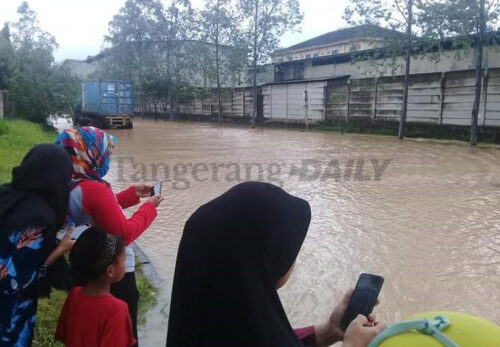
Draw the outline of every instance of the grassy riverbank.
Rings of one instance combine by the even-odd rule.
[[[11,178],[11,171],[13,167],[18,165],[24,156],[33,145],[40,143],[53,143],[57,135],[55,131],[48,127],[21,120],[12,120],[4,121],[0,120],[0,183],[10,182]],[[66,296],[66,293],[59,291],[53,291],[50,299],[43,299],[39,300],[37,322],[35,330],[35,335],[34,346],[46,347],[53,346],[63,346],[54,341],[53,337],[58,317]],[[139,312],[139,322],[144,324],[146,311],[156,303],[156,290],[143,274],[139,263],[136,270],[138,288],[140,293]]]

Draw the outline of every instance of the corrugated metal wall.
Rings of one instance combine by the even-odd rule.
[[[263,100],[264,119],[270,119],[290,121],[305,121],[306,118],[312,122],[324,120],[325,102],[325,93],[326,81],[313,81],[309,82],[297,83],[273,84],[264,86],[262,90]],[[305,100],[307,92],[307,101]]]

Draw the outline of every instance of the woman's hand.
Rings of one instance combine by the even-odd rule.
[[[134,185],[137,197],[142,198],[150,197],[153,187],[149,185],[145,184],[138,184]]]
[[[72,226],[59,243],[55,249],[54,249],[46,260],[45,263],[46,267],[51,265],[60,257],[71,250],[76,241],[70,238],[74,230],[74,226],[73,228]]]
[[[374,319],[372,322],[362,315],[358,315],[355,320],[352,321],[348,327],[345,333],[343,347],[364,347],[368,346],[371,341],[381,332],[386,328],[385,324],[376,322]]]
[[[335,343],[344,339],[344,332],[341,328],[341,324],[345,313],[349,304],[350,299],[354,291],[352,288],[345,293],[340,303],[335,306],[327,322],[321,325],[315,327],[317,344],[320,346],[329,346]],[[371,314],[368,318],[369,322],[375,322],[375,315]]]
[[[57,247],[60,251],[61,255],[66,253],[70,251],[74,245],[76,241],[76,240],[71,239],[71,236],[74,231],[75,227],[71,227],[69,230],[61,240]]]
[[[156,195],[152,197],[147,201],[149,201],[156,207],[158,207],[164,199],[165,198],[161,195]]]
[[[344,294],[342,301],[335,306],[327,322],[323,324],[319,325],[315,327],[315,332],[317,344],[320,346],[329,346],[343,339],[344,333],[341,328],[341,323],[353,292],[355,290],[351,289]]]

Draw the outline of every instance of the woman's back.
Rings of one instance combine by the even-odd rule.
[[[276,288],[277,280],[286,274],[294,262],[306,234],[310,219],[310,208],[306,201],[292,196],[275,186],[268,184],[252,182],[238,185],[218,198],[199,208],[186,223],[178,254],[172,295],[167,346],[298,346],[302,345],[289,323],[280,301]]]

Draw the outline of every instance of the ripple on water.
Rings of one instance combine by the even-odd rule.
[[[117,157],[132,157],[136,163],[162,163],[172,167],[178,163],[261,163],[265,165],[282,162],[284,170],[280,176],[286,190],[308,200],[312,208],[312,222],[290,282],[279,293],[293,325],[313,324],[326,317],[344,291],[355,284],[358,275],[362,270],[382,274],[386,280],[381,296],[382,303],[377,310],[382,318],[390,322],[414,312],[433,309],[459,310],[482,316],[500,323],[500,313],[495,304],[500,296],[500,213],[498,207],[500,196],[499,182],[500,150],[492,148],[471,148],[467,146],[408,141],[402,142],[390,137],[290,131],[276,129],[254,130],[228,126],[221,128],[212,125],[188,123],[137,121],[133,130],[113,131],[119,141],[108,179],[113,183],[115,189],[124,188],[133,182],[133,165],[125,165],[121,182]],[[233,185],[222,177],[218,182],[191,182],[186,190],[173,189],[173,181],[164,185],[166,200],[160,207],[157,220],[140,239],[139,244],[154,264],[164,283],[160,297],[160,306],[168,305],[177,249],[185,221],[197,207],[222,193]],[[334,158],[344,167],[349,159],[365,159],[364,173],[372,177],[368,182],[344,179],[306,182],[288,174],[291,165],[300,166],[304,159],[314,160],[325,166]],[[154,346],[164,340],[166,319],[160,317],[161,307],[154,310],[155,317],[148,324],[144,338]],[[380,181],[374,181],[371,159],[392,160]]]

